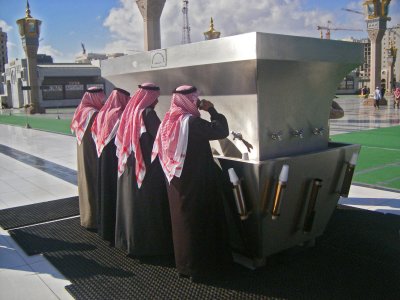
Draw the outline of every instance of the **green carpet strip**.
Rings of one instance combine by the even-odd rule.
[[[331,137],[332,141],[346,143],[362,145],[361,151],[354,178],[352,183],[367,184],[376,187],[395,189],[400,189],[400,126],[389,127],[337,135]],[[27,123],[33,128],[58,133],[71,134],[70,127],[70,120],[62,120],[45,118],[28,116],[0,115],[0,123],[20,126],[25,127]]]
[[[379,187],[400,190],[400,126],[391,127],[337,135],[331,137],[333,141],[362,145],[361,150],[353,181],[353,183],[367,184],[374,187]]]
[[[336,135],[331,137],[333,141],[338,142],[351,143],[356,144],[360,144],[364,146],[392,149],[400,149],[400,126],[396,126],[392,127],[389,127],[370,130],[366,130],[362,131]]]
[[[22,127],[26,127],[27,123],[28,123],[30,127],[34,129],[38,129],[46,131],[71,135],[70,125],[72,120],[65,120],[45,118],[28,116],[0,115],[0,124],[5,124],[14,125]]]

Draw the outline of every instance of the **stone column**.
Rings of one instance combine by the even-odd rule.
[[[39,91],[37,71],[37,54],[39,43],[41,21],[32,17],[30,13],[30,8],[28,0],[27,2],[25,14],[25,17],[16,21],[18,25],[20,37],[21,35],[22,45],[26,55],[27,60],[28,86],[30,87],[30,91],[28,93],[30,96],[30,103],[29,112],[33,114],[36,113],[42,113],[46,111],[40,106],[39,99]]]
[[[39,89],[37,65],[37,46],[23,46],[26,54],[27,64],[27,72],[28,86],[30,86],[30,92],[27,94],[30,94],[30,103],[31,107],[29,109],[30,114],[40,113],[44,113],[44,109],[40,106],[39,99]]]
[[[135,0],[142,15],[144,23],[144,50],[146,51],[153,50],[161,48],[160,25],[160,17],[166,0]]]
[[[374,26],[372,26],[368,24],[368,35],[371,42],[371,51],[370,74],[370,90],[372,94],[377,86],[381,87],[381,72],[382,50],[382,39],[384,35],[386,28],[386,20],[384,26],[380,26],[383,20],[375,19],[368,22]],[[376,27],[372,29],[370,29],[371,27]]]
[[[387,78],[387,87],[386,89],[388,93],[392,93],[393,88],[394,76],[394,68],[396,56],[397,49],[393,46],[391,46],[391,47],[387,49],[387,63],[388,67]]]
[[[385,32],[386,28],[387,21],[392,19],[388,16],[389,12],[389,5],[392,0],[366,0],[363,4],[365,10],[364,14],[366,19],[368,35],[371,42],[371,50],[370,73],[370,89],[372,96],[370,93],[370,98],[372,98],[373,93],[376,87],[381,87],[381,67],[382,55],[381,42]],[[384,105],[388,104],[386,100],[382,99],[380,104]],[[363,103],[369,104],[373,103],[373,99],[369,99],[369,100]]]
[[[387,81],[386,84],[386,91],[387,93],[391,93],[392,91],[393,73],[393,65],[392,63],[388,63]]]

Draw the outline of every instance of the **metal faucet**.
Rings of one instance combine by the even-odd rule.
[[[246,147],[249,153],[253,148],[253,146],[248,142],[244,139],[243,138],[242,134],[238,132],[232,131],[231,130],[231,134],[233,135],[233,140],[237,139],[243,142],[243,143]]]
[[[321,127],[319,128],[314,128],[312,131],[313,134],[316,135],[323,135],[325,129],[323,128],[325,127]]]
[[[282,141],[282,135],[283,135],[282,131],[277,131],[279,132],[272,133],[271,136],[272,139],[278,141]]]
[[[232,131],[231,132],[232,136],[233,134],[233,140],[238,139],[238,140],[242,140],[243,138],[242,134],[238,132]]]
[[[298,129],[300,130],[294,130],[293,129],[292,134],[294,137],[298,137],[302,139],[304,137],[303,134],[304,133],[303,129]]]

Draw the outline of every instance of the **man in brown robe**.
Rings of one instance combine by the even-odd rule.
[[[96,229],[97,220],[96,217],[96,195],[97,187],[96,183],[97,171],[97,158],[95,145],[91,135],[90,129],[97,115],[98,111],[102,108],[105,95],[103,89],[94,88],[90,88],[84,94],[81,102],[75,112],[71,124],[71,131],[75,133],[77,140],[77,168],[78,182],[79,204],[81,225],[89,229]]]
[[[229,134],[227,119],[216,111],[212,103],[206,100],[199,101],[196,87],[190,86],[181,86],[174,91],[171,106],[160,126],[154,146],[152,158],[158,155],[162,167],[168,181],[167,188],[171,213],[175,260],[179,276],[190,277],[195,281],[200,280],[222,265],[231,261],[231,253],[229,249],[227,233],[225,226],[225,218],[218,178],[219,174],[217,166],[214,162],[209,141],[226,138]],[[206,111],[210,114],[211,122],[201,119],[198,108]]]

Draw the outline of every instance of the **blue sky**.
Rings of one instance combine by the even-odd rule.
[[[107,53],[118,52],[130,53],[143,49],[143,22],[135,0],[30,0],[31,15],[43,21],[39,53],[45,53],[53,56],[55,62],[73,62],[75,56],[82,52],[81,41],[85,44],[87,52]],[[222,33],[222,37],[248,32],[255,31],[315,37],[319,37],[319,33],[316,29],[317,25],[325,26],[329,20],[333,27],[365,29],[365,21],[362,15],[347,12],[341,9],[346,8],[362,11],[362,1],[322,0],[189,0],[189,18],[192,42],[204,40],[202,33],[208,29],[210,17],[214,18],[215,28]],[[24,57],[22,48],[15,21],[25,15],[26,0],[0,0],[0,26],[8,35],[8,50],[9,60]],[[182,0],[166,0],[161,20],[162,48],[180,44],[182,35]],[[391,21],[387,26],[394,26],[400,22],[400,0],[392,0],[390,6]],[[350,37],[367,37],[366,31],[332,31],[332,39],[339,39]]]

